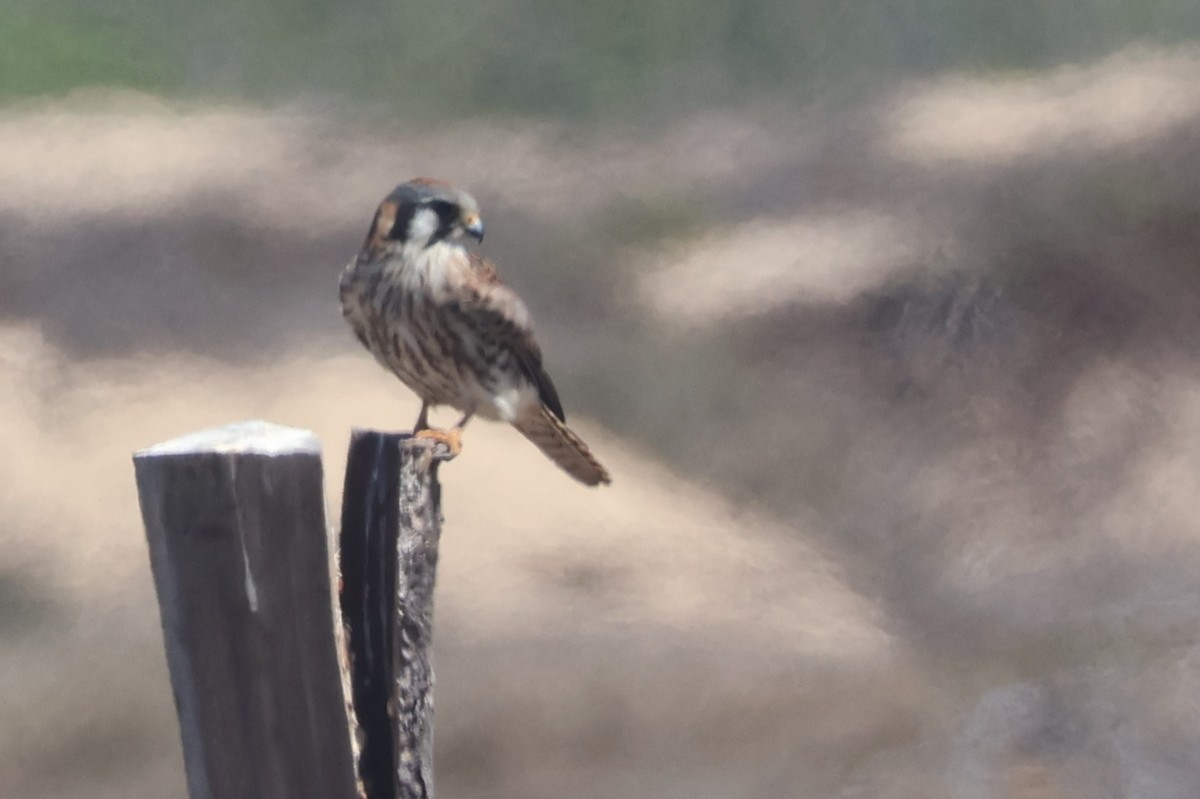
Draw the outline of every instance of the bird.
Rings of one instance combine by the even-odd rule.
[[[416,394],[422,403],[413,435],[445,443],[451,458],[460,452],[462,431],[474,416],[509,423],[573,478],[591,487],[612,482],[609,474],[577,434],[568,427],[559,394],[545,369],[528,308],[515,291],[503,284],[493,263],[466,246],[468,237],[482,244],[484,228],[478,203],[471,195],[440,179],[415,178],[397,186],[379,205],[359,253],[342,271],[338,285],[342,312],[356,336],[377,361]],[[428,413],[433,406],[452,406],[463,415],[448,431],[429,428]]]

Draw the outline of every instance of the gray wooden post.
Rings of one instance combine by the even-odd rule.
[[[256,421],[194,434],[146,449],[134,455],[136,478],[162,620],[168,662],[180,721],[190,799],[354,799],[358,797],[344,695],[334,640],[334,620],[319,444],[311,433]]]
[[[437,464],[446,455],[439,445],[401,434],[356,429],[351,440],[344,487],[340,547],[342,613],[347,626],[354,680],[354,706],[361,738],[359,774],[368,796],[401,799],[433,799],[433,700],[432,631],[433,598],[441,520]]]

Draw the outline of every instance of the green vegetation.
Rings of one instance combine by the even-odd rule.
[[[56,95],[87,86],[117,86],[159,92],[172,91],[177,81],[177,68],[161,40],[131,21],[127,15],[79,9],[68,11],[66,6],[55,3],[32,8],[17,8],[0,4],[0,100],[43,95]]]
[[[565,5],[544,0],[496,0],[488,4],[451,0],[434,3],[402,3],[391,0],[263,0],[250,4],[225,0],[201,4],[167,0],[74,0],[37,4],[24,0],[0,0],[0,79],[0,98],[45,95],[96,84],[131,87],[192,97],[213,95],[251,100],[283,100],[313,94],[371,103],[399,112],[419,110],[448,118],[485,112],[564,116],[663,113],[764,95],[806,95],[829,84],[945,68],[989,70],[1038,68],[1065,61],[1094,58],[1135,41],[1175,42],[1200,36],[1195,0],[839,0],[635,0]]]

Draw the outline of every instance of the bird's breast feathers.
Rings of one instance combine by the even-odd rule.
[[[378,260],[361,260],[348,266],[342,282],[342,311],[361,341],[381,362],[430,403],[451,405],[487,418],[513,422],[539,405],[537,390],[504,351],[504,342],[487,340],[489,313],[501,312],[523,329],[528,325],[528,311],[510,290],[497,282],[490,265],[457,246],[442,243]],[[480,274],[480,266],[487,267],[488,274]],[[456,359],[465,361],[451,368]]]
[[[438,243],[431,246],[402,252],[399,256],[386,259],[383,266],[386,279],[403,291],[423,294],[435,299],[443,299],[466,288],[471,280],[471,261],[467,252],[460,246],[443,243]]]

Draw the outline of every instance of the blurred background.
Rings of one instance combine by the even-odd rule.
[[[355,343],[337,311],[336,275],[359,247],[379,198],[412,175],[444,176],[480,198],[489,232],[484,251],[528,302],[569,415],[615,476],[611,489],[586,491],[557,471],[510,428],[472,424],[462,456],[443,470],[445,517],[437,625],[439,790],[447,797],[965,797],[1194,797],[1200,784],[1200,343],[1200,15],[1193,0],[628,1],[570,7],[538,0],[467,3],[0,0],[0,782],[0,795],[27,797],[185,797],[179,739],[129,457],[134,450],[203,427],[254,417],[315,430],[325,444],[330,518],[336,518],[345,445],[351,426],[410,427],[417,403]]]

